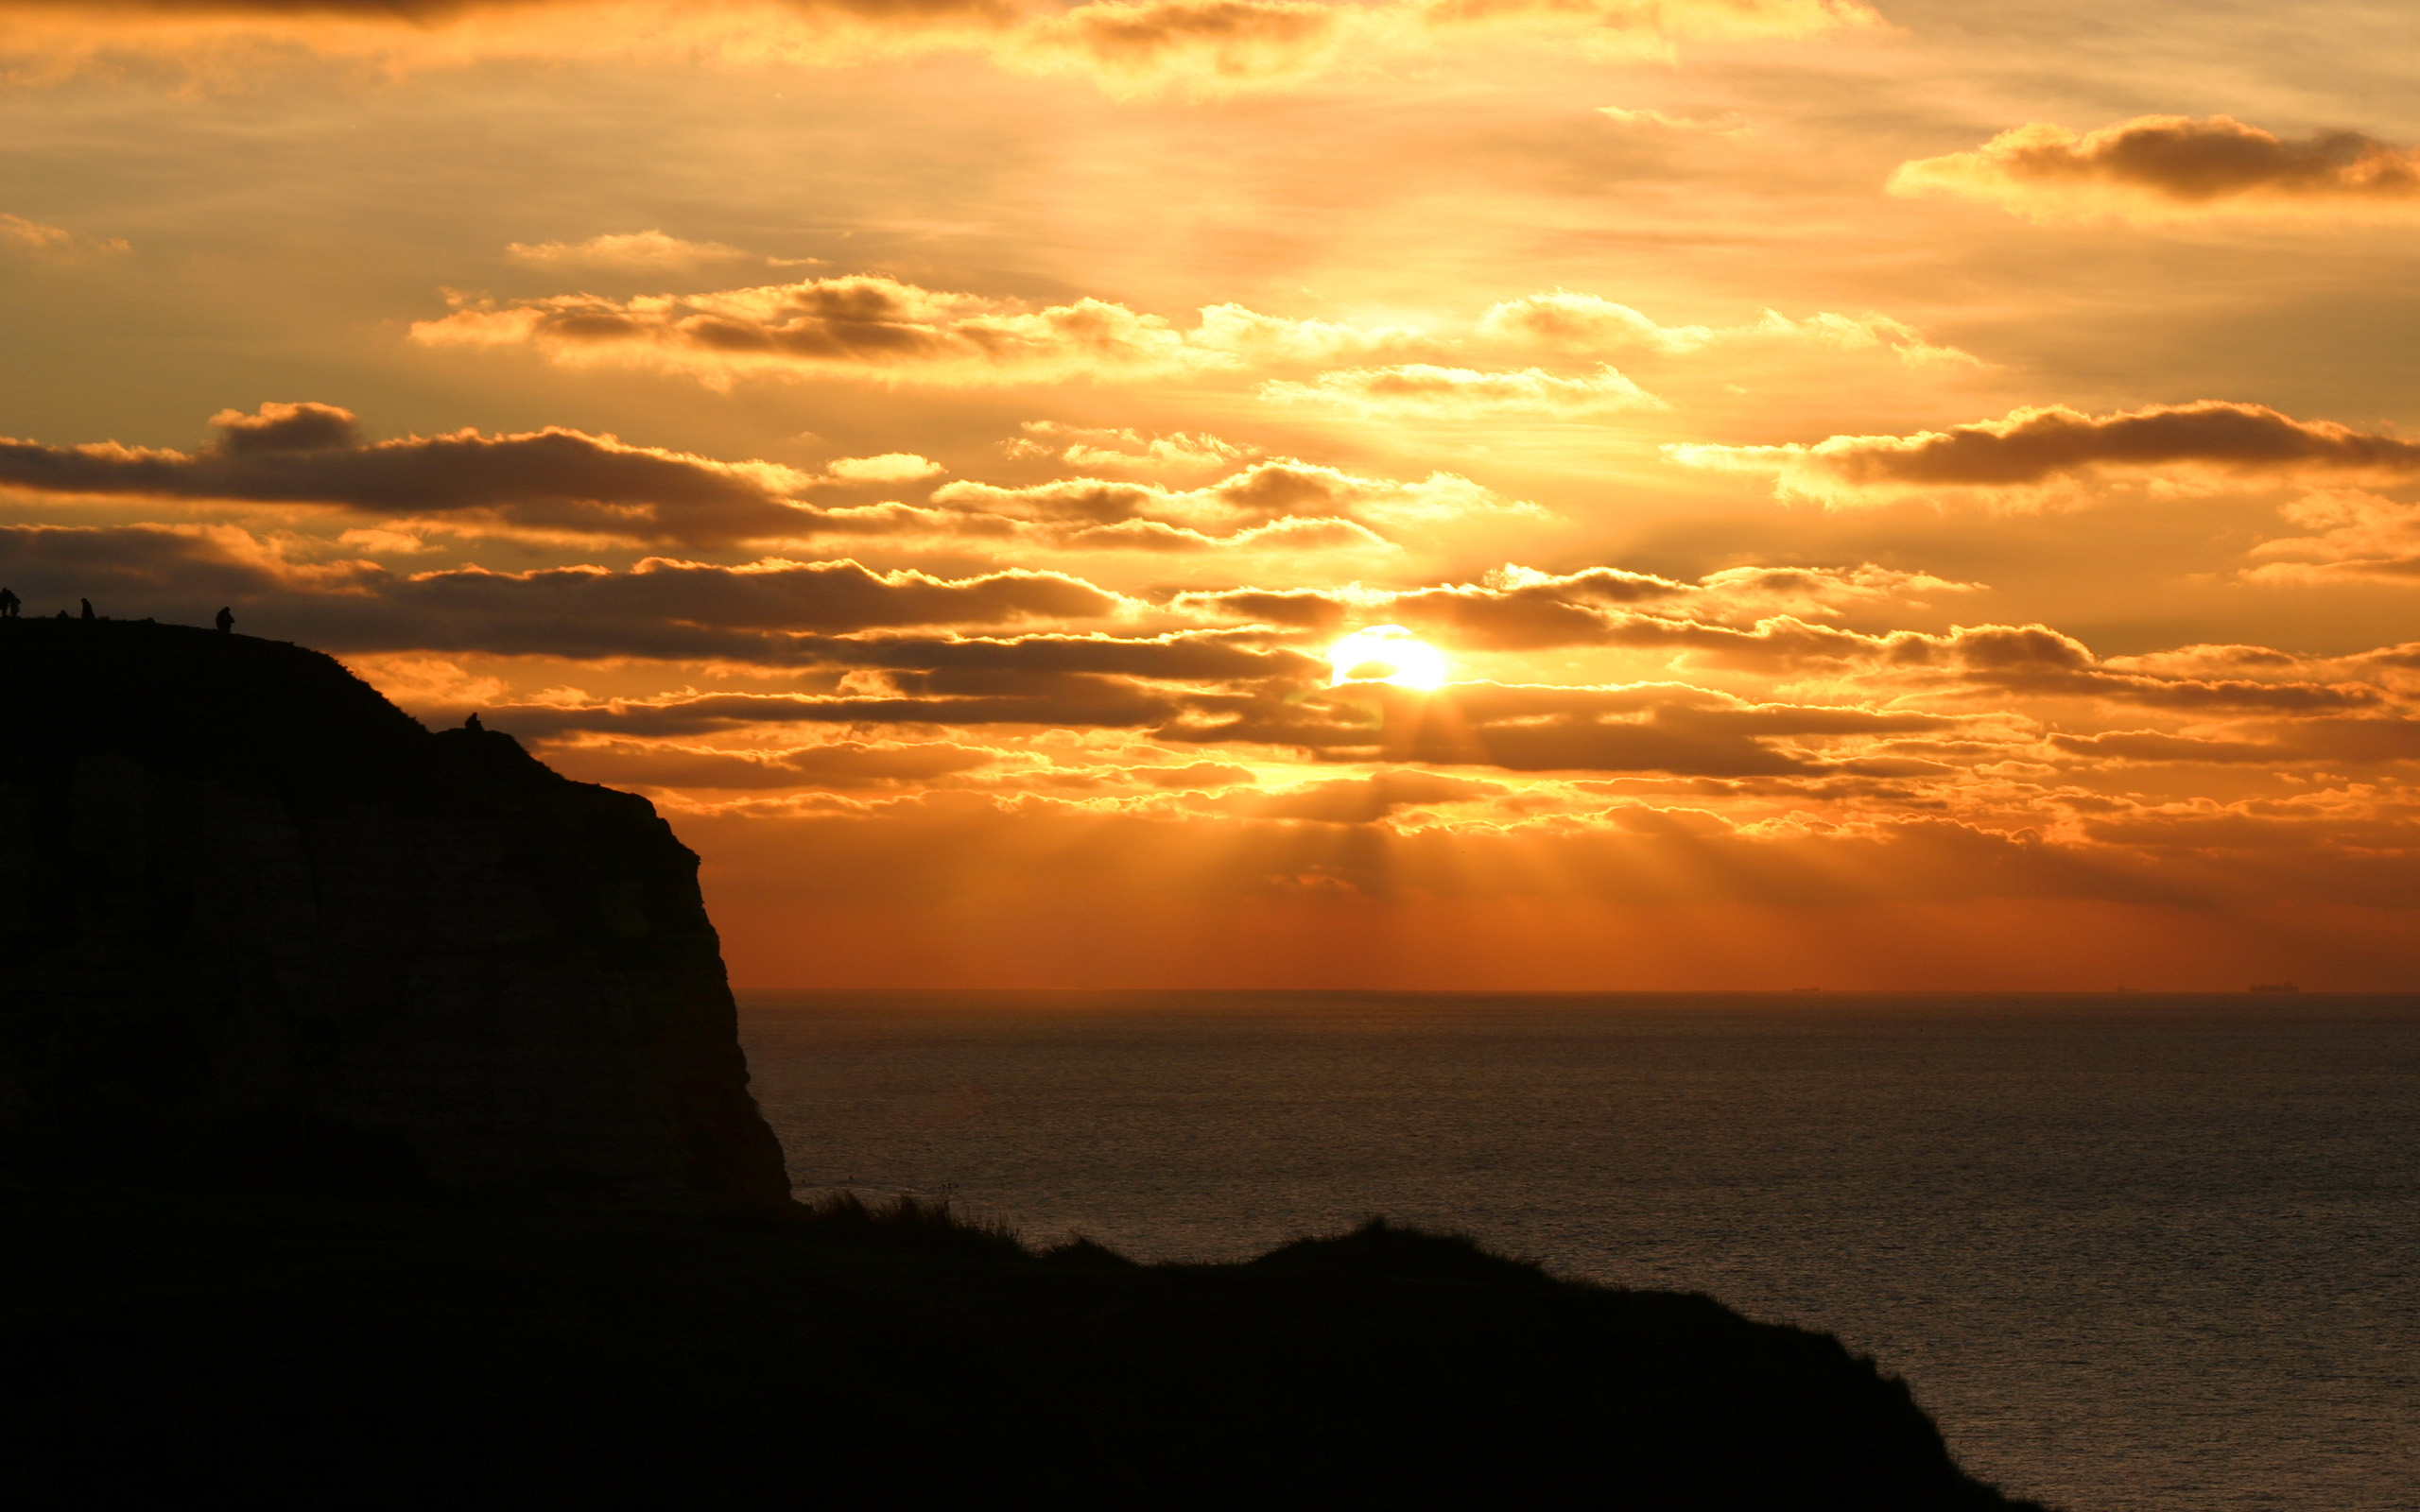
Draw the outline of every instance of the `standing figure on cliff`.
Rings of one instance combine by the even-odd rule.
[[[474,712],[469,715],[463,728],[468,730],[475,732],[484,732],[484,728],[477,713]]]
[[[19,618],[22,601],[11,590],[0,586],[0,618]]]
[[[95,620],[96,616],[89,598],[83,598],[78,600],[81,606],[80,619],[87,622]]]
[[[230,634],[235,621],[230,607],[222,607],[217,612],[215,618],[215,623],[218,631],[223,634]]]

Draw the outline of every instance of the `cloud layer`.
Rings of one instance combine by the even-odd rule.
[[[834,66],[938,51],[975,52],[1013,72],[1085,77],[1112,96],[1207,96],[1298,85],[1379,54],[1419,56],[1473,33],[1571,39],[1607,58],[1668,56],[1677,41],[1808,37],[1877,26],[1876,13],[1857,0],[1668,0],[1651,7],[1616,0],[1392,0],[1368,5],[1305,0],[1099,0],[1063,8],[1005,0],[719,0],[683,5],[663,0],[9,0],[0,6],[0,50],[70,66],[126,52],[155,51],[195,67],[216,55],[269,44],[424,66],[496,59],[708,60],[745,65],[771,60]]]

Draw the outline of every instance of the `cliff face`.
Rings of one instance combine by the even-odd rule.
[[[112,1168],[173,1179],[258,1176],[442,1190],[505,1189],[657,1201],[700,1197],[778,1203],[788,1191],[779,1146],[751,1100],[718,946],[696,883],[697,861],[641,798],[561,778],[498,732],[427,731],[325,656],[288,644],[146,623],[0,620],[0,1141],[15,1160],[56,1168]]]

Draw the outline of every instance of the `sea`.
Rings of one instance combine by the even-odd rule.
[[[1565,1276],[1623,1286],[1704,1292],[1750,1316],[1828,1332],[1908,1382],[1973,1475],[2072,1512],[2410,1512],[2420,1507],[2420,996],[1935,995],[863,992],[742,993],[741,1026],[760,1103],[783,1142],[799,1193],[938,1195],[1045,1244],[1080,1232],[1143,1261],[1232,1261],[1371,1216],[1462,1232]]]

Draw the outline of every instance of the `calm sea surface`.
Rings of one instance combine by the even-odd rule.
[[[743,993],[742,1027],[759,1095],[801,1188],[941,1194],[1046,1241],[1078,1229],[1140,1259],[1233,1259],[1375,1213],[1464,1230],[1572,1277],[1709,1293],[1751,1315],[1829,1331],[1909,1379],[1973,1473],[2079,1512],[2420,1509],[2420,998],[1748,996],[1620,995]]]

